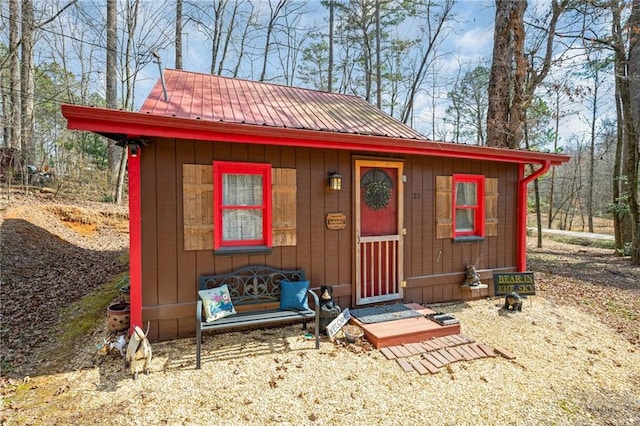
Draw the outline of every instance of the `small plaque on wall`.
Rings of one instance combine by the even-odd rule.
[[[326,225],[328,229],[338,230],[345,229],[346,225],[346,215],[343,213],[330,213],[326,215]]]

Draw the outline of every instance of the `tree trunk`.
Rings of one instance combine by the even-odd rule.
[[[380,12],[380,1],[376,0],[375,7],[375,23],[376,51],[376,87],[377,91],[376,96],[376,105],[380,110],[382,107],[382,94],[381,71],[381,55]]]
[[[269,53],[271,47],[273,32],[275,28],[277,22],[280,17],[280,13],[285,6],[288,0],[279,0],[275,6],[271,4],[271,2],[268,3],[271,10],[269,21],[267,27],[267,31],[265,37],[265,42],[263,52],[263,59],[262,69],[259,81],[265,81],[266,77],[267,68]]]
[[[640,81],[638,81],[640,58],[640,0],[633,0],[632,8],[628,23],[625,29],[629,31],[629,43],[628,62],[624,61],[624,56],[620,55],[620,64],[618,64],[618,49],[616,49],[616,81],[620,81],[622,88],[620,92],[627,140],[626,147],[624,154],[625,160],[624,167],[625,183],[632,223],[631,264],[640,266],[640,204],[638,190],[640,161],[639,157],[640,141],[640,122],[638,108],[640,104]],[[622,28],[615,24],[619,21],[619,8],[614,9],[614,28]],[[617,71],[623,71],[626,62],[626,74],[620,75]],[[619,32],[620,37],[615,38],[619,41],[622,37],[622,32]]]
[[[494,46],[489,89],[489,104],[487,114],[487,145],[499,147],[519,148],[522,141],[522,131],[525,112],[534,97],[535,90],[543,81],[550,69],[553,55],[553,43],[558,19],[569,3],[569,0],[564,0],[559,4],[557,0],[551,1],[551,16],[546,36],[546,49],[539,69],[535,69],[527,64],[524,51],[524,13],[527,7],[527,0],[496,0],[496,17],[494,33]],[[538,51],[530,52],[530,56],[539,56]]]
[[[621,255],[624,253],[624,246],[627,240],[623,238],[624,232],[623,228],[624,224],[623,218],[625,215],[622,210],[623,203],[621,197],[622,159],[622,153],[624,145],[623,127],[622,122],[623,120],[622,115],[621,104],[617,84],[615,88],[616,122],[616,144],[613,171],[612,186],[613,208],[613,218],[616,252]]]
[[[132,8],[128,1],[126,13],[127,18],[126,22],[127,28],[127,39],[125,57],[125,75],[123,76],[126,82],[126,92],[124,98],[124,109],[131,109],[133,106],[133,82],[135,81],[131,67],[133,51],[133,46],[137,24],[139,1],[135,1]],[[114,201],[119,204],[122,202],[124,187],[124,176],[127,162],[126,147],[121,148],[116,146],[118,150],[118,172],[116,181]]]
[[[106,86],[106,99],[107,107],[113,109],[118,109],[117,88],[117,64],[116,60],[118,52],[117,41],[117,0],[107,0],[106,29],[107,36],[106,45],[106,76],[105,80]],[[110,185],[117,186],[117,179],[121,149],[115,143],[112,139],[108,139],[108,177]]]
[[[120,148],[121,152],[119,166],[118,174],[117,183],[115,194],[115,204],[122,204],[123,195],[124,181],[126,173],[126,167],[128,158],[127,153],[127,147],[125,146]]]
[[[593,206],[594,180],[595,176],[595,150],[596,128],[597,110],[598,88],[598,72],[596,68],[595,73],[594,90],[592,108],[592,116],[590,140],[589,163],[589,173],[587,209],[588,213],[588,232],[594,233],[593,215],[594,217]]]
[[[537,248],[543,248],[542,231],[542,221],[541,212],[540,199],[539,182],[537,177],[534,181],[534,193],[535,199],[536,217],[537,239]]]
[[[550,183],[550,187],[548,197],[548,212],[547,225],[548,229],[552,229],[553,218],[555,182],[555,167],[551,168]],[[556,94],[555,105],[555,125],[554,138],[553,153],[557,152],[558,146],[559,120],[560,122],[560,91],[556,89],[555,96]]]
[[[239,1],[235,3],[233,11],[231,16],[229,25],[227,29],[227,33],[224,44],[218,64],[217,75],[222,75],[224,68],[225,63],[231,40],[233,34],[238,14],[238,10],[241,4]],[[249,26],[247,24],[247,29]]]
[[[524,28],[524,13],[527,7],[527,2],[524,0],[520,0],[513,3],[510,13],[510,23],[512,27],[511,35],[513,46],[513,59],[515,63],[515,70],[513,74],[513,98],[509,114],[509,119],[507,135],[507,147],[514,149],[518,149],[523,139],[523,129],[525,121],[525,114],[529,101],[529,90],[525,85],[525,80],[528,66],[526,62],[524,50],[525,33]]]
[[[640,0],[634,0],[628,26],[629,36],[629,45],[628,58],[624,40],[624,30],[621,21],[619,1],[613,1],[610,6],[613,18],[612,27],[612,35],[614,52],[615,72],[615,83],[620,102],[621,115],[624,128],[623,153],[624,162],[622,166],[622,195],[626,200],[630,215],[632,240],[631,245],[631,264],[640,266],[640,207],[638,203],[638,149],[639,145],[637,128],[634,118],[637,113],[633,111],[632,93],[638,93],[629,70],[633,69],[630,63],[637,63],[636,55],[640,54],[637,44],[640,37],[640,30],[638,26],[640,22]]]
[[[537,177],[534,181],[534,186],[535,208],[536,218],[537,240],[537,248],[543,248],[542,230],[542,226],[541,209],[540,201],[539,182]],[[525,144],[526,149],[530,149],[529,136],[528,126],[528,122],[525,110],[524,124],[523,133]]]
[[[518,0],[496,0],[496,11],[494,29],[494,41],[488,93],[487,126],[487,145],[497,147],[507,147],[508,143],[510,99],[512,75],[513,43],[511,35],[510,12],[513,2]]]
[[[334,57],[334,0],[329,0],[329,43],[328,50],[329,48],[328,57],[328,75],[327,92],[333,92],[333,79]]]
[[[36,157],[34,137],[34,83],[33,60],[33,47],[34,43],[33,30],[33,4],[31,0],[22,0],[22,55],[21,78],[21,112],[22,138],[21,148],[23,152],[24,164],[35,164],[37,160]]]
[[[182,10],[183,0],[176,0],[176,16],[175,39],[175,69],[181,70],[183,66],[182,63],[182,28],[183,24],[182,19]]]
[[[20,61],[18,55],[19,34],[18,30],[18,26],[20,15],[18,0],[9,0],[10,15],[9,24],[10,28],[9,33],[10,78],[10,96],[11,110],[10,136],[8,148],[21,149],[21,95]]]

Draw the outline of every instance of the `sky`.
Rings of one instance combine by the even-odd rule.
[[[447,54],[438,62],[439,74],[444,76],[455,75],[459,72],[462,63],[464,67],[474,66],[480,62],[490,61],[493,41],[493,28],[494,10],[493,1],[481,0],[461,0],[456,3],[454,7],[455,20],[450,23],[453,31],[446,39],[442,48]],[[208,73],[210,65],[210,59],[209,52],[203,54],[202,47],[212,43],[197,32],[193,31],[183,36],[185,55],[183,62],[185,70]],[[139,107],[159,77],[158,65],[153,63],[146,66],[139,77],[136,86],[136,106]],[[413,124],[416,129],[424,133],[426,129],[424,123],[432,121],[431,115],[434,108],[431,96],[420,95],[415,101],[417,114]],[[307,6],[316,11],[305,16],[310,26],[315,22],[323,22],[327,13],[326,9],[321,5],[319,0],[311,0]],[[442,99],[437,102],[435,114],[439,121],[445,116],[446,103],[446,88],[443,88],[439,95]],[[166,49],[160,52],[163,68],[174,68],[174,54],[172,49]],[[402,27],[399,32],[406,31]]]
[[[438,75],[453,77],[460,75],[481,63],[490,64],[493,42],[493,24],[495,12],[494,1],[484,0],[459,0],[454,7],[454,20],[450,22],[452,31],[444,41],[441,51],[447,53],[438,60]],[[446,94],[448,88],[437,89],[435,98],[430,94],[420,93],[415,101],[415,117],[411,124],[415,129],[432,138],[439,139],[438,135],[443,133],[442,129],[434,131],[432,123],[435,116],[436,127],[441,126],[449,104]],[[209,73],[210,53],[202,51],[202,47],[211,43],[196,31],[184,35],[185,70]],[[136,105],[139,107],[159,77],[158,64],[150,63],[143,70],[137,81],[136,96]],[[577,113],[564,117],[560,132],[561,139],[567,141],[577,134],[585,134],[588,129],[583,119]],[[318,0],[311,0],[311,7],[316,6],[316,12],[305,15],[309,23],[322,21],[327,13]],[[166,49],[160,52],[163,67],[174,68],[173,49]],[[529,0],[529,9],[539,6],[547,8],[549,1],[537,0]],[[579,105],[569,107],[573,110],[581,109]],[[405,31],[400,27],[398,31]],[[548,80],[554,76],[550,75]]]

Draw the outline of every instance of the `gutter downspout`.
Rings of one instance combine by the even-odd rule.
[[[527,233],[526,229],[527,219],[527,184],[547,172],[550,169],[551,163],[550,159],[540,163],[541,167],[528,176],[524,177],[525,169],[525,164],[519,164],[519,178],[517,217],[518,215],[517,242],[518,257],[517,262],[518,272],[526,272],[526,243]]]

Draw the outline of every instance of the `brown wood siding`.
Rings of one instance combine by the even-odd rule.
[[[217,154],[220,146],[226,144],[199,143],[191,142],[190,143],[194,144],[195,156],[192,162],[199,164],[212,164],[214,156],[214,146]],[[210,251],[195,251],[196,260],[194,274],[198,275],[200,271],[212,271],[214,267],[213,258]],[[194,293],[197,292],[197,282],[192,283]],[[184,140],[183,143],[189,143]],[[195,316],[195,307],[193,310]],[[177,232],[181,232],[179,228]]]
[[[272,165],[284,168],[296,169],[296,157],[295,150],[288,149],[275,146],[267,146],[265,154],[268,158],[273,159]],[[278,254],[274,254],[274,262],[280,265],[282,269],[297,269],[296,248],[298,245],[298,230],[299,226],[298,223],[299,217],[297,204],[296,209],[296,246],[281,247],[277,253],[279,253],[279,258],[277,258]],[[298,186],[298,174],[296,170],[296,187]],[[298,190],[296,189],[296,200],[299,200]]]
[[[311,182],[311,167],[310,150],[305,148],[296,149],[296,163],[295,167],[297,171],[298,181],[298,227],[297,244],[295,256],[296,262],[296,268],[305,270],[307,278],[311,278],[311,243],[312,239],[311,228],[311,219],[309,213],[312,207],[312,199],[313,195],[310,190]]]
[[[177,274],[177,282],[178,286],[177,303],[188,303],[195,299],[196,295],[196,289],[192,283],[197,279],[196,270],[196,256],[194,252],[178,249],[176,254],[178,267]],[[185,216],[180,208],[184,205],[183,193],[180,189],[180,182],[182,175],[181,165],[188,163],[193,162],[195,153],[193,143],[176,144],[176,205],[179,209],[176,213],[176,235],[177,239],[176,244],[177,248],[184,247],[184,237],[180,231],[184,229],[184,225],[183,221]],[[182,334],[179,328],[186,326],[182,323],[178,325],[178,334]]]
[[[333,191],[328,189],[327,184],[328,175],[329,171],[336,172],[339,170],[338,151],[324,151],[324,167],[319,169],[319,174],[326,170],[325,174],[319,176],[318,185],[322,186],[324,203],[324,208],[319,212],[324,216],[315,218],[322,228],[326,228],[325,221],[327,213],[339,212],[339,196],[341,192],[346,191],[345,187],[340,191]],[[339,258],[340,254],[339,247],[339,231],[333,230],[319,230],[315,232],[324,234],[324,247],[323,282],[328,282],[339,283]]]
[[[339,163],[338,170],[343,177],[342,184],[342,189],[338,195],[338,204],[337,211],[345,214],[347,224],[345,229],[326,231],[332,234],[337,234],[338,270],[337,282],[325,281],[329,285],[334,285],[334,297],[342,308],[351,306],[352,290],[352,284],[354,281],[355,272],[352,267],[354,256],[354,244],[352,199],[351,195],[353,191],[352,183],[354,179],[352,172],[352,156],[350,152],[340,150],[338,158]]]
[[[147,149],[140,153],[141,171],[141,220],[142,224],[141,228],[142,250],[141,254],[142,270],[142,313],[143,321],[146,321],[147,309],[158,305],[158,290],[157,286],[158,268],[158,262],[157,253],[158,249],[157,238],[157,231],[158,223],[156,212],[156,195],[157,189],[155,183],[156,163],[156,151],[154,145],[154,149]],[[149,339],[156,340],[161,338],[158,331],[157,321],[153,321],[149,329]]]
[[[178,290],[182,284],[178,281],[178,246],[177,241],[178,205],[178,196],[177,175],[182,173],[182,167],[178,167],[175,160],[177,144],[172,141],[164,140],[157,143],[156,154],[156,178],[157,190],[156,199],[158,227],[157,231],[158,253],[158,276],[157,280],[158,298],[158,305],[162,306],[178,303]],[[178,330],[177,321],[168,319],[158,321],[158,331],[161,338],[177,334]]]
[[[478,270],[502,269],[507,270],[515,270],[517,249],[515,237],[516,233],[517,183],[517,166],[499,163],[431,158],[410,158],[407,164],[411,169],[407,185],[411,188],[407,194],[410,204],[407,208],[410,212],[407,219],[408,238],[405,253],[410,262],[405,269],[407,285],[405,296],[405,302],[436,303],[462,299],[460,285],[464,279],[463,271],[467,264],[474,264]],[[455,242],[450,238],[437,238],[436,207],[436,195],[437,176],[450,176],[456,173],[481,174],[490,179],[497,179],[498,185],[496,237],[488,236],[479,242]],[[490,278],[491,272],[483,273],[483,281],[491,285]],[[421,193],[420,199],[413,194]]]
[[[330,195],[326,187],[326,177],[327,177],[325,152],[321,150],[309,150],[310,159],[308,191],[310,195],[310,210],[305,213],[309,216],[310,240],[310,256],[309,268],[305,270],[314,277],[314,281],[318,283],[327,283],[325,265],[328,262],[325,256],[331,256],[330,249],[326,249],[325,231],[325,212],[326,207],[325,203]],[[301,215],[305,215],[304,211],[301,211]]]
[[[354,242],[353,203],[353,153],[346,151],[326,151],[314,149],[202,142],[163,139],[151,142],[141,153],[142,205],[143,322],[151,322],[150,337],[155,340],[193,335],[195,331],[195,304],[198,275],[223,273],[251,264],[265,264],[282,269],[303,268],[314,289],[326,284],[334,286],[334,296],[341,307],[352,307],[354,278],[353,259]],[[407,284],[404,294],[404,302],[435,303],[460,299],[464,267],[468,263],[475,263],[477,268],[490,276],[491,270],[516,270],[516,241],[517,165],[423,157],[398,158],[405,161],[404,221],[406,230],[403,273]],[[214,160],[268,162],[274,167],[295,169],[297,185],[296,246],[273,248],[271,254],[215,256],[212,250],[184,251],[182,176],[182,164],[211,165]],[[455,243],[450,239],[436,239],[435,210],[436,176],[455,173],[475,173],[498,179],[498,211],[497,235],[475,243]],[[348,223],[344,230],[328,230],[325,224],[326,213],[344,213]],[[326,183],[329,171],[338,171],[343,177],[342,190],[334,192],[327,190]]]

